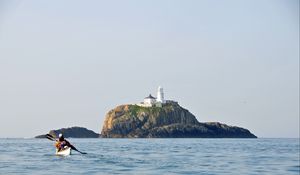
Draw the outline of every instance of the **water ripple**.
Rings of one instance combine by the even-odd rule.
[[[87,156],[73,151],[74,155],[63,157],[54,155],[53,143],[42,139],[0,139],[0,174],[209,174],[269,174],[300,174],[299,155],[299,139],[69,139],[79,150],[88,152]]]

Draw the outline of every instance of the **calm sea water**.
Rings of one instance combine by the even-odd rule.
[[[299,139],[69,139],[70,142],[80,150],[89,153],[85,155],[75,152],[73,155],[65,157],[55,156],[53,142],[45,139],[0,139],[0,174],[260,174],[278,174],[282,175],[293,174],[300,175],[299,144]]]

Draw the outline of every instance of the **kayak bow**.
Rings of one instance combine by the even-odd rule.
[[[58,149],[56,149],[56,155],[66,156],[71,155],[71,148],[69,147],[67,148],[66,148],[62,150],[58,151]]]

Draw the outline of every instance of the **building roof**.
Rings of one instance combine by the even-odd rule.
[[[143,99],[155,99],[157,98],[153,97],[150,93],[149,96],[148,96]]]

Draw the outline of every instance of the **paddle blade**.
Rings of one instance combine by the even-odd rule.
[[[53,141],[57,141],[56,138],[49,134],[46,134],[46,138]]]
[[[72,149],[82,154],[86,154],[88,153],[82,152],[78,150],[72,145],[70,145],[71,149]]]
[[[46,136],[46,138],[52,141],[54,141],[56,140],[51,137]]]
[[[54,136],[50,134],[46,134],[46,136],[51,138],[55,139],[55,136]]]

